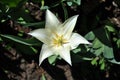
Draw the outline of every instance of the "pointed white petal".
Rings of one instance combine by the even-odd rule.
[[[63,31],[62,31],[65,38],[70,38],[71,35],[77,21],[78,15],[76,15],[68,19],[62,24],[63,28]]]
[[[35,30],[34,30],[29,33],[27,34],[29,34],[42,42],[46,44],[50,44],[47,42],[51,42],[49,41],[50,39],[50,34],[47,30],[43,29],[37,29]]]
[[[71,62],[70,51],[70,46],[63,47],[63,45],[59,51],[59,54],[61,58],[62,58],[68,63],[72,66]]]
[[[39,59],[39,65],[41,65],[41,64],[44,60],[52,55],[53,55],[53,50],[51,50],[51,47],[50,47],[45,44],[43,44],[40,54]]]
[[[51,29],[56,29],[56,27],[59,27],[57,26],[61,24],[59,20],[57,18],[51,11],[47,10],[46,13],[46,22],[45,27],[50,29],[53,30]]]
[[[83,37],[77,33],[73,33],[70,40],[71,49],[73,49],[77,48],[79,44],[92,44],[90,43]]]

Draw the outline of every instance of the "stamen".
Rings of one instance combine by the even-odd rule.
[[[53,38],[53,42],[54,46],[58,47],[63,45],[64,44],[68,43],[68,41],[62,36],[64,35],[61,35],[55,34],[55,38]]]

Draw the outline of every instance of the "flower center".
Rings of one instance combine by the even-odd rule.
[[[63,45],[64,44],[68,43],[68,41],[62,36],[64,35],[60,35],[56,34],[55,37],[54,39],[53,37],[53,42],[54,46],[58,47]]]

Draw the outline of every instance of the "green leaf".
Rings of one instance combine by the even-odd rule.
[[[106,31],[106,28],[107,27],[109,29],[109,31],[114,31],[114,29],[112,27],[108,26],[107,26],[105,27],[103,27],[96,29],[93,31],[88,33],[85,37],[89,40],[93,40],[93,45],[91,50],[89,51],[92,53],[96,55],[97,56],[101,56],[101,52],[104,59],[105,58],[109,61],[116,63],[118,63],[114,61],[116,60],[112,61],[110,60],[114,59],[114,55],[113,50],[111,43],[111,42],[110,38],[111,40],[109,33],[107,29]],[[91,63],[94,65],[95,63],[96,65],[96,61],[94,59]],[[104,66],[106,65],[102,64],[101,67],[101,69],[104,69]],[[91,37],[92,34],[92,39]]]
[[[40,80],[46,80],[45,75],[43,73]]]
[[[83,57],[82,59],[85,60],[90,61],[94,58]]]
[[[73,63],[78,63],[82,62],[86,60],[86,61],[90,61],[94,58],[90,58],[92,57],[88,54],[90,56],[87,56],[87,53],[82,53],[85,55],[79,54],[71,54],[71,59]]]
[[[33,38],[31,39],[23,39],[19,37],[11,35],[0,35],[3,40],[10,41],[12,43],[17,43],[25,45],[34,46],[41,46],[41,45],[40,41],[37,40]]]
[[[105,69],[105,63],[104,62],[100,65],[100,69],[103,70]]]
[[[68,6],[72,6],[72,2],[68,1],[67,4]]]
[[[30,55],[38,53],[38,52],[34,47],[25,45],[19,44],[16,43],[15,46],[16,46],[16,50],[20,52],[21,53],[25,54]]]
[[[105,27],[109,30],[107,31],[114,32],[115,32],[115,30],[112,26],[106,25]]]
[[[45,10],[50,8],[47,6],[43,6],[39,9],[44,10]]]
[[[19,24],[26,24],[26,21],[21,17],[19,17],[17,21],[18,21]]]
[[[94,40],[95,38],[95,36],[93,32],[91,30],[89,33],[85,35],[85,38],[88,40]]]
[[[120,48],[120,39],[118,39],[117,42],[117,47]]]
[[[100,48],[94,51],[94,54],[97,56],[101,55],[103,51],[103,47]]]
[[[79,48],[77,48],[73,50],[72,49],[73,53],[77,53],[81,51],[81,49]]]
[[[28,14],[24,8],[21,8],[22,6],[19,7],[11,8],[8,12],[8,13],[11,17],[12,20],[15,20],[19,23],[18,19],[21,18],[19,17],[23,18],[24,21],[28,23],[35,21],[33,19],[29,14],[29,12]],[[18,14],[19,14],[19,15],[18,16]]]
[[[97,65],[97,58],[94,58],[91,62],[92,65]]]
[[[99,60],[99,64],[102,64],[104,62],[104,58],[103,58]]]
[[[9,6],[10,7],[16,7],[21,0],[0,0],[0,2]]]
[[[73,2],[77,4],[77,5],[81,5],[81,0],[73,0]]]
[[[93,31],[94,34],[99,41],[103,44],[107,46],[111,47],[111,43],[108,37],[110,37],[108,34],[110,33],[106,33],[106,29],[103,28],[105,27],[100,27],[102,28],[99,28]]]
[[[3,41],[0,36],[0,42]]]
[[[64,13],[64,17],[66,21],[68,18],[68,12],[66,6],[65,7],[63,3],[62,2],[62,6]]]
[[[78,6],[81,5],[81,0],[66,0],[67,2],[68,7],[69,6],[76,5]]]
[[[113,51],[113,49],[111,45],[111,41],[109,40],[110,38],[109,39],[110,35],[107,35],[110,33],[106,33],[106,29],[105,31],[104,27],[102,27],[93,31],[94,34],[97,39],[98,40],[95,40],[93,44],[93,48],[97,48],[102,47],[101,51],[102,49],[103,51],[103,56],[108,59],[110,59],[114,58]]]
[[[78,63],[82,61],[83,61],[82,58],[82,56],[75,54],[77,55],[71,54],[73,56],[71,57],[72,63]]]
[[[103,56],[108,59],[113,59],[114,57],[113,50],[114,49],[108,46],[104,45],[104,47]]]
[[[96,38],[93,42],[93,48],[97,49],[102,47],[102,43]]]
[[[107,60],[110,62],[116,64],[120,64],[120,62],[118,62],[114,59],[110,60]]]
[[[59,55],[53,55],[49,57],[48,60],[50,64],[54,64],[58,56]]]
[[[43,28],[45,26],[45,22],[37,22],[35,23],[27,23],[22,25],[25,27],[32,27],[39,28]]]

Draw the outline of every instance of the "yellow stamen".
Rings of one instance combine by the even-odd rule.
[[[61,35],[55,34],[55,38],[53,38],[53,42],[54,46],[58,46],[57,47],[64,45],[62,44],[65,44],[69,42],[62,36],[64,35]]]

